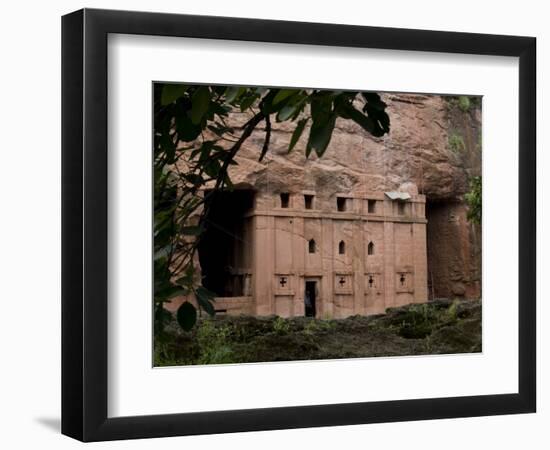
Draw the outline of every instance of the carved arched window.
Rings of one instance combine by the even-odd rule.
[[[374,244],[371,240],[371,242],[369,242],[367,250],[368,255],[374,255]]]
[[[340,241],[338,246],[339,254],[345,254],[345,243],[342,239],[342,241]]]
[[[316,243],[314,239],[312,239],[308,241],[308,247],[309,253],[315,253],[316,251]]]

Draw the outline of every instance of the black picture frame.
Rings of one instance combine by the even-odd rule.
[[[342,425],[536,412],[536,212],[536,38],[525,37],[264,20],[85,9],[62,17],[62,433],[83,441],[92,441]],[[514,56],[519,58],[519,292],[519,386],[518,393],[457,397],[270,408],[108,418],[107,413],[108,384],[107,379],[107,125],[107,37],[109,33],[186,37],[231,40],[487,55]]]

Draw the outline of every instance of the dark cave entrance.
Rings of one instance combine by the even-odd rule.
[[[254,191],[250,190],[218,191],[205,191],[206,201],[204,206],[210,210],[204,224],[205,230],[198,247],[198,252],[202,275],[202,285],[220,297],[232,297],[245,295],[246,278],[250,272],[252,252],[251,233],[251,219],[246,217],[246,213],[252,209],[254,204]]]

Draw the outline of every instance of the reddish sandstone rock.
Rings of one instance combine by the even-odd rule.
[[[238,165],[231,168],[231,178],[238,187],[252,188],[258,191],[299,193],[305,190],[315,191],[320,202],[330,201],[336,193],[400,190],[406,192],[425,194],[427,198],[429,288],[431,297],[452,297],[479,298],[481,291],[481,229],[467,222],[464,195],[468,190],[470,177],[481,174],[481,109],[473,104],[466,112],[460,109],[455,100],[433,95],[383,94],[391,124],[390,134],[376,139],[350,120],[338,119],[330,144],[324,156],[320,159],[313,154],[307,160],[305,156],[305,148],[308,132],[304,133],[292,153],[288,155],[288,146],[295,123],[274,123],[269,152],[262,162],[258,161],[265,133],[261,125],[245,143],[237,157]],[[236,113],[230,119],[231,123],[241,123],[247,119],[246,114]]]

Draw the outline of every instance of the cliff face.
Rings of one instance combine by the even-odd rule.
[[[259,192],[282,192],[299,193],[305,190],[314,190],[321,201],[340,193],[369,191],[416,190],[427,197],[426,211],[428,222],[428,273],[430,297],[454,297],[479,298],[481,291],[481,229],[466,220],[467,207],[463,195],[468,191],[470,177],[481,174],[481,108],[477,99],[468,100],[432,95],[384,94],[383,99],[388,105],[387,111],[390,117],[390,133],[381,138],[374,138],[352,122],[338,119],[330,144],[324,156],[318,159],[313,153],[309,159],[305,158],[306,131],[290,155],[287,150],[294,124],[274,124],[268,153],[262,162],[257,161],[266,135],[262,129],[257,129],[246,142],[236,158],[239,165],[231,167],[230,175],[237,188],[251,188]],[[242,122],[246,119],[243,114],[234,114],[230,122]]]
[[[323,192],[329,183],[335,191],[344,192],[352,187],[375,191],[393,189],[406,182],[416,183],[419,190],[434,200],[447,199],[462,196],[468,189],[468,177],[479,174],[481,167],[481,153],[479,137],[481,121],[481,110],[472,105],[468,111],[462,111],[454,100],[448,100],[441,96],[386,94],[383,97],[387,104],[391,122],[391,132],[381,138],[375,138],[350,121],[339,119],[325,155],[320,159],[312,154],[307,161],[304,153],[307,131],[291,153],[287,154],[288,143],[294,126],[286,123],[274,125],[269,152],[260,164],[257,159],[264,140],[264,133],[259,129],[248,139],[237,157],[239,164],[231,173],[235,182],[242,182],[258,187],[269,182],[276,189],[280,183],[293,190],[320,188]],[[236,114],[231,120],[238,123],[244,121],[240,114]]]

